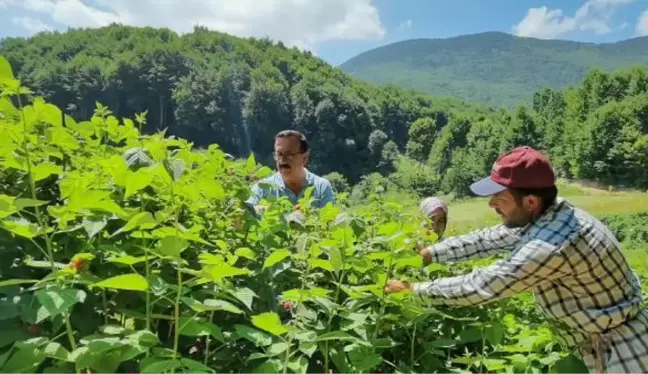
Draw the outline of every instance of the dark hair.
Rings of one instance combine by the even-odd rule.
[[[555,202],[558,192],[556,185],[551,187],[541,188],[526,189],[522,188],[508,188],[511,192],[519,205],[523,198],[527,196],[532,195],[536,196],[540,198],[542,202],[542,211],[543,213]]]
[[[294,130],[284,130],[280,132],[275,136],[275,139],[284,137],[288,137],[292,136],[298,138],[300,142],[300,150],[303,154],[309,150],[309,145],[307,140],[305,136],[301,132]]]

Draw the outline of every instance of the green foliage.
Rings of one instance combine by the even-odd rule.
[[[56,108],[42,99],[31,99],[4,69],[2,96],[17,101],[17,106],[6,100],[0,110],[0,130],[4,136],[0,158],[0,184],[7,186],[0,198],[0,249],[4,258],[0,267],[0,367],[3,372],[331,372],[525,371],[538,373],[562,367],[569,354],[555,350],[552,335],[535,312],[520,307],[522,300],[510,300],[479,308],[428,308],[421,299],[407,294],[384,295],[386,281],[394,276],[412,281],[460,273],[463,269],[434,264],[425,267],[414,249],[418,240],[432,241],[425,229],[399,203],[387,203],[371,190],[368,203],[353,209],[333,205],[316,211],[305,198],[298,213],[285,199],[270,204],[260,219],[246,209],[244,202],[249,193],[249,180],[268,173],[252,159],[231,159],[216,144],[197,151],[186,141],[158,132],[144,136],[135,125],[143,125],[143,118],[118,120],[107,107],[98,105],[90,119],[77,122],[66,117],[64,125],[54,114]],[[291,224],[290,215],[301,214],[301,224]],[[376,185],[367,177],[366,182],[375,191]]]
[[[41,33],[30,39],[8,38],[2,41],[0,53],[8,58],[18,77],[37,94],[63,109],[65,114],[77,121],[85,120],[93,114],[97,101],[111,108],[116,118],[132,118],[143,112],[145,119],[137,127],[147,134],[166,129],[166,134],[181,137],[202,148],[216,143],[226,152],[243,158],[253,153],[262,164],[271,165],[272,138],[278,131],[290,128],[301,130],[312,144],[311,169],[321,175],[337,171],[355,185],[363,175],[376,170],[376,165],[382,161],[382,147],[391,139],[400,151],[405,148],[410,124],[421,117],[435,118],[438,125],[469,106],[456,100],[434,100],[427,96],[393,87],[376,88],[354,79],[311,55],[264,39],[243,39],[197,27],[192,32],[179,36],[169,30],[113,25],[97,29],[70,30],[64,33]],[[374,134],[383,134],[388,139],[375,139]],[[389,170],[389,159],[384,169]]]
[[[644,37],[614,43],[596,44],[559,40],[543,40],[515,36],[498,32],[488,32],[443,39],[417,39],[398,42],[364,52],[341,65],[342,70],[354,76],[375,84],[394,84],[410,89],[435,95],[458,97],[471,102],[478,102],[498,107],[502,106],[511,108],[532,100],[535,91],[550,87],[554,89],[563,89],[576,84],[593,68],[601,68],[607,71],[639,65],[648,59],[648,39]],[[602,87],[601,93],[608,88],[615,89],[613,81],[606,87]]]

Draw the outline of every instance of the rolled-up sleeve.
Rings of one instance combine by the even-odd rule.
[[[427,248],[432,257],[434,262],[441,263],[455,262],[477,258],[484,258],[506,250],[512,250],[519,241],[521,229],[511,229],[501,224],[490,228],[480,230],[464,235],[448,238],[441,242],[428,247]]]
[[[440,279],[432,281],[413,284],[413,290],[415,294],[430,300],[432,304],[461,306],[485,304],[491,302],[523,292],[540,284],[569,274],[568,265],[563,255],[551,244],[538,240],[534,240],[527,243],[504,260],[499,261],[490,266],[476,269],[469,273],[464,275]]]

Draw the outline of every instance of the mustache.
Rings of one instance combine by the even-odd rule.
[[[278,165],[280,169],[290,169],[292,168],[290,164],[284,163],[282,163]]]

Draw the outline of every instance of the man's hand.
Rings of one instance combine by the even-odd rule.
[[[411,284],[409,282],[405,281],[393,280],[389,280],[386,285],[385,288],[385,294],[389,294],[397,292],[410,291],[412,290]]]
[[[433,259],[427,247],[424,247],[419,249],[419,256],[420,254],[423,258],[424,263],[427,263],[425,264],[432,262]]]

